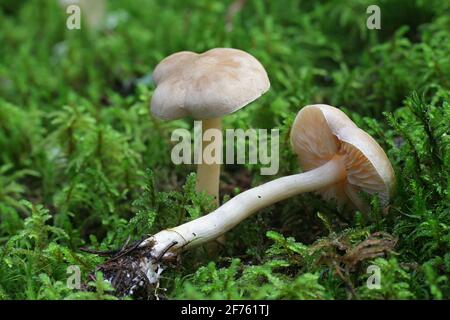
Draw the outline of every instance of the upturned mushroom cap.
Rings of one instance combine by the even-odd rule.
[[[158,64],[153,73],[153,79],[157,87],[153,95],[151,103],[151,111],[156,117],[166,120],[178,119],[189,115],[197,119],[209,119],[221,117],[238,110],[258,98],[269,89],[270,83],[266,71],[259,61],[249,54],[240,50],[228,48],[216,48],[200,54],[186,51],[173,54],[163,60]]]
[[[336,184],[317,191],[327,200],[336,199],[339,204],[343,204],[349,202],[357,205],[358,194],[361,190],[370,194],[377,194],[383,206],[387,204],[394,188],[394,172],[390,162],[384,151],[371,136],[356,126],[341,110],[328,105],[318,104],[304,107],[297,115],[291,130],[291,144],[298,157],[300,165],[304,171],[308,171],[324,164],[337,155],[344,156],[347,178]]]

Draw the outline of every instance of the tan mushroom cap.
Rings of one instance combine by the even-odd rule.
[[[251,55],[243,51],[229,48],[215,48],[200,54],[186,51],[173,54],[161,61],[154,70],[153,79],[157,87],[153,95],[151,103],[151,111],[156,117],[166,120],[178,119],[189,115],[197,119],[209,119],[221,117],[238,110],[258,98],[269,89],[270,83],[266,71],[259,61]]]
[[[382,205],[386,205],[393,191],[395,180],[393,168],[383,149],[379,145],[371,136],[356,126],[341,110],[328,105],[318,104],[304,107],[297,115],[291,130],[291,144],[299,159],[300,166],[306,171],[316,168],[326,163],[336,155],[344,156],[347,175],[346,179],[334,185],[322,189],[317,191],[327,200],[335,199],[340,204],[351,202],[356,205],[358,194],[361,190],[370,194],[379,196]]]

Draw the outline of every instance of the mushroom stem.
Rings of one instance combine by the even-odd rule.
[[[304,192],[314,191],[336,183],[346,178],[346,170],[343,156],[337,155],[323,165],[315,169],[302,173],[288,176],[277,179],[246,191],[233,198],[214,211],[206,215],[174,228],[164,230],[147,239],[142,245],[153,243],[153,256],[160,256],[168,247],[172,246],[170,250],[172,253],[185,250],[192,247],[204,244],[224,234],[245,219],[257,211],[275,203]]]
[[[203,156],[204,149],[211,143],[215,143],[216,144],[215,148],[216,152],[220,152],[219,159],[221,159],[222,147],[223,142],[222,139],[215,141],[207,142],[203,141],[203,137],[201,137],[202,144],[200,156],[202,160],[200,164],[198,164],[197,169],[197,174],[196,191],[200,192],[204,191],[208,195],[213,196],[217,207],[219,204],[219,192],[220,170],[221,163],[210,163],[212,164],[205,163]],[[213,119],[207,119],[202,121],[202,131],[203,135],[208,129],[214,129],[221,130],[221,118],[215,118]]]

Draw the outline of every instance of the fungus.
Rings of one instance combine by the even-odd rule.
[[[269,89],[270,83],[266,71],[259,61],[249,54],[240,50],[228,48],[215,48],[201,54],[185,51],[173,54],[161,61],[154,70],[153,79],[157,86],[151,101],[151,111],[155,117],[165,120],[173,120],[189,116],[202,121],[202,132],[212,129],[221,130],[221,118],[242,108],[258,98]],[[201,153],[202,157],[201,162],[197,168],[197,180],[196,189],[214,197],[218,206],[219,202],[220,162],[206,163],[203,159],[203,150],[209,144],[202,141]],[[213,142],[217,145],[215,150],[222,150],[222,139]]]
[[[298,114],[293,124],[291,132],[291,144],[299,159],[300,165],[305,172],[284,177],[271,181],[246,191],[236,196],[211,213],[197,219],[176,227],[164,230],[151,237],[154,242],[156,252],[170,243],[176,242],[171,251],[182,250],[209,242],[225,233],[254,213],[277,202],[305,192],[317,192],[326,200],[336,199],[339,204],[350,203],[362,211],[367,211],[367,207],[358,194],[361,190],[373,195],[378,195],[383,206],[387,205],[394,186],[394,171],[384,151],[371,136],[359,128],[341,111],[334,107],[326,105],[311,105],[302,109]]]

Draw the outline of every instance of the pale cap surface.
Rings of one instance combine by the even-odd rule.
[[[157,86],[151,101],[151,111],[156,117],[166,120],[172,120],[182,118],[189,115],[197,119],[210,119],[224,116],[240,109],[258,98],[269,89],[270,83],[266,71],[259,61],[251,55],[241,50],[228,48],[215,48],[200,54],[188,51],[180,52],[170,55],[158,64],[153,73],[153,80]]]

